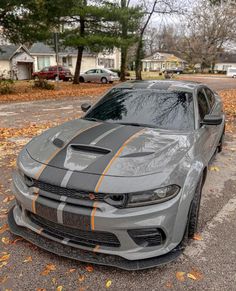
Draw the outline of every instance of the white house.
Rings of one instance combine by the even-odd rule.
[[[85,50],[83,54],[82,62],[81,67],[81,72],[83,72],[93,68],[109,68],[120,69],[120,51],[115,48],[113,52],[95,53],[89,52]],[[30,53],[33,57],[35,61],[34,62],[34,71],[41,70],[43,67],[48,66],[56,65],[56,56],[55,52],[52,47],[49,46],[42,43],[36,43],[30,48]],[[77,55],[77,50],[73,48],[61,48],[59,54],[59,64],[65,66],[69,67],[73,75],[74,74],[76,65]]]
[[[236,67],[236,53],[221,53],[218,57],[215,63],[214,70],[216,73],[219,72],[227,72],[227,69],[232,67]]]
[[[29,49],[22,45],[0,45],[0,76],[3,75],[6,77],[8,77],[19,80],[30,79],[33,71],[40,71],[43,67],[56,65],[56,56],[55,52],[52,47],[49,46],[42,43],[36,43]],[[110,68],[119,69],[121,60],[120,54],[119,50],[115,48],[112,52],[107,52],[95,53],[89,52],[85,50],[83,54],[81,69],[81,72],[94,68]],[[74,74],[76,65],[77,55],[77,50],[70,48],[62,48],[59,53],[59,64],[70,68],[72,74]]]

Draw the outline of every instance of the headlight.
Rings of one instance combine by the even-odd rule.
[[[157,190],[151,190],[134,193],[124,194],[120,194],[106,195],[104,199],[107,203],[113,206],[120,208],[131,207],[135,207],[149,205],[164,202],[173,198],[179,193],[180,189],[180,187],[176,185],[171,185],[166,187],[155,189]]]

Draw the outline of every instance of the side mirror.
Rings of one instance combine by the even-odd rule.
[[[81,106],[81,108],[83,112],[87,112],[89,109],[90,107],[91,109],[91,105],[87,103],[83,103]]]
[[[201,124],[210,125],[219,125],[221,124],[223,119],[222,116],[216,115],[206,115],[201,123]]]

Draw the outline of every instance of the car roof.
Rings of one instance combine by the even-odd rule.
[[[195,88],[198,87],[203,84],[199,82],[180,80],[145,80],[141,81],[137,80],[132,80],[122,83],[121,83],[115,86],[115,88],[130,89],[151,89],[164,90],[173,89],[175,88],[180,90],[181,89],[189,91],[194,91]]]

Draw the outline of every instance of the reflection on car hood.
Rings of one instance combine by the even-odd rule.
[[[100,174],[115,176],[138,176],[156,173],[166,171],[176,166],[187,154],[193,143],[193,138],[192,134],[172,133],[169,131],[116,124],[94,122],[81,119],[77,119],[48,130],[39,136],[33,139],[26,147],[29,154],[33,159],[41,163],[45,164],[53,170],[53,167],[61,169],[95,174],[102,175]]]

